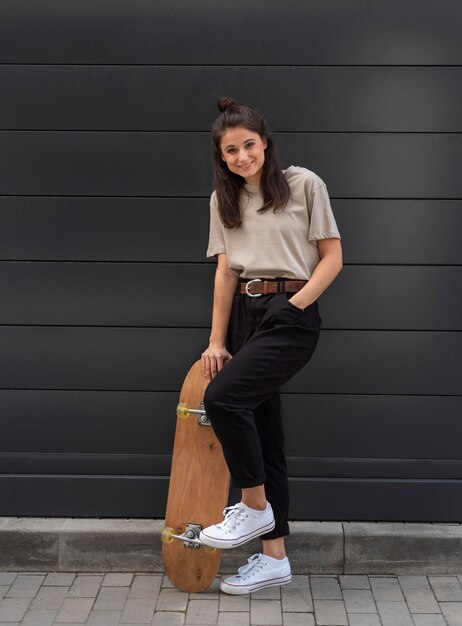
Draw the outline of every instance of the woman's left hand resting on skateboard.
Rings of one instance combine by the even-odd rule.
[[[226,348],[225,343],[226,335],[228,327],[233,297],[237,286],[238,278],[237,274],[229,268],[226,253],[218,254],[218,262],[215,275],[213,312],[211,333],[208,348],[201,354],[202,366],[202,370],[209,383],[232,357]]]

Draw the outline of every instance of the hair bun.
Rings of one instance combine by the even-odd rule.
[[[236,105],[236,101],[232,98],[228,97],[222,97],[218,99],[217,105],[220,112],[224,112],[225,111],[229,108],[235,105]]]

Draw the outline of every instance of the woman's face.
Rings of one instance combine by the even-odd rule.
[[[223,135],[220,144],[222,158],[226,163],[230,171],[244,178],[247,184],[259,184],[263,166],[265,159],[265,149],[267,145],[266,139],[262,139],[260,135],[243,127],[235,127],[227,130]]]

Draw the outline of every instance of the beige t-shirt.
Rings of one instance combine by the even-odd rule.
[[[335,237],[341,239],[332,210],[326,186],[322,179],[313,172],[303,167],[291,166],[286,170],[282,170],[290,188],[291,193],[290,200],[282,212],[273,213],[272,207],[260,215],[257,211],[264,204],[258,185],[245,184],[241,194],[242,225],[238,228],[224,228],[219,215],[215,190],[212,194],[210,204],[210,232],[207,258],[222,253],[227,253],[228,265],[243,279],[284,277],[282,278],[308,280],[320,260],[316,240]]]

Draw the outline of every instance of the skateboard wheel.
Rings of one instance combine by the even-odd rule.
[[[217,550],[217,548],[210,546],[205,545],[204,548],[206,553],[215,553]]]
[[[161,535],[161,542],[165,544],[174,542],[173,536],[174,534],[174,529],[170,527],[165,527],[162,532]]]
[[[189,409],[187,404],[185,403],[179,403],[176,411],[177,417],[184,419],[188,417],[189,415]]]

